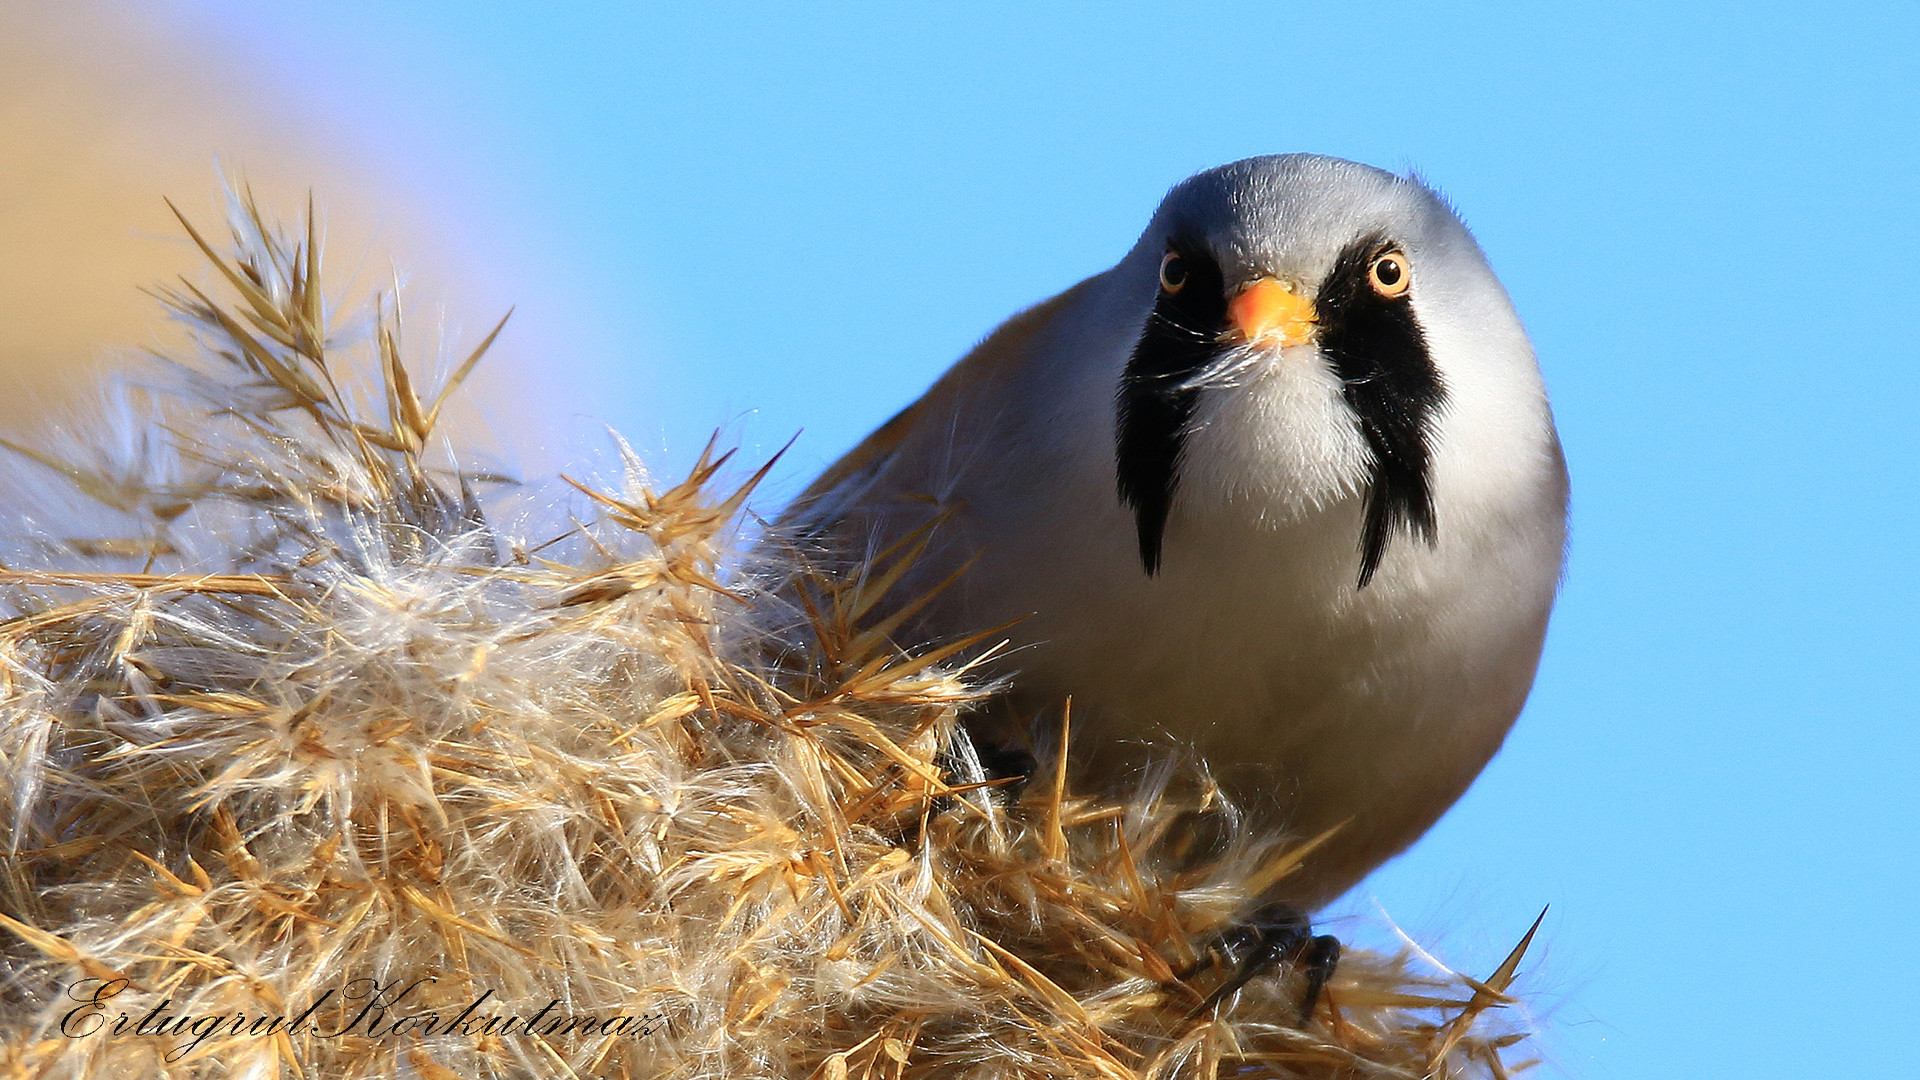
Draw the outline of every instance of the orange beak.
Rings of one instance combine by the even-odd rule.
[[[1228,314],[1237,340],[1252,342],[1270,341],[1282,347],[1302,344],[1311,339],[1316,323],[1315,311],[1312,302],[1295,294],[1286,286],[1271,278],[1261,278],[1240,291],[1228,304]]]

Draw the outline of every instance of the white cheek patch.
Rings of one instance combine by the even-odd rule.
[[[1311,343],[1282,350],[1263,346],[1237,346],[1193,384],[1202,392],[1183,451],[1178,499],[1189,512],[1205,512],[1208,506],[1231,506],[1264,522],[1281,523],[1300,519],[1357,494],[1365,482],[1370,452],[1342,395],[1340,381]]]

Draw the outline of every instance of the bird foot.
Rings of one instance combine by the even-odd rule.
[[[1341,955],[1341,943],[1331,935],[1313,936],[1308,915],[1288,905],[1276,902],[1262,907],[1245,920],[1220,933],[1191,967],[1176,976],[1182,982],[1221,961],[1235,965],[1231,976],[1188,1016],[1190,1020],[1210,1012],[1254,979],[1284,964],[1302,971],[1307,979],[1297,1027],[1305,1028],[1328,981],[1336,969]]]
[[[989,780],[1013,780],[1023,782],[1032,776],[1038,767],[1035,757],[1027,751],[1015,747],[989,746],[975,748],[980,755],[982,767]]]

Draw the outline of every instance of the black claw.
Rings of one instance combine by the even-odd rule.
[[[1224,958],[1237,964],[1232,975],[1188,1016],[1191,1021],[1211,1011],[1254,979],[1283,963],[1303,970],[1307,980],[1298,1027],[1306,1027],[1326,984],[1338,966],[1342,945],[1332,935],[1313,936],[1307,915],[1291,906],[1275,903],[1261,908],[1245,921],[1224,931],[1190,968],[1177,976],[1182,982]]]
[[[1341,943],[1332,935],[1322,935],[1313,938],[1300,962],[1307,976],[1307,988],[1304,995],[1300,1019],[1298,1027],[1305,1028],[1311,1019],[1315,1007],[1326,984],[1337,968],[1342,952]]]

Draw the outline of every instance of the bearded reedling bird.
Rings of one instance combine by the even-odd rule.
[[[1311,910],[1414,842],[1462,793],[1503,742],[1531,687],[1561,569],[1569,486],[1534,352],[1506,294],[1462,221],[1421,181],[1335,158],[1289,155],[1249,159],[1202,173],[1175,187],[1121,263],[1008,320],[910,405],[824,473],[796,503],[787,524],[852,556],[880,550],[938,519],[898,596],[918,597],[971,564],[914,616],[908,637],[947,639],[1012,620],[1014,700],[1037,712],[1072,698],[1074,756],[1090,776],[1116,776],[1160,747],[1186,747],[1216,768],[1226,789],[1303,838],[1346,823],[1268,898]]]

